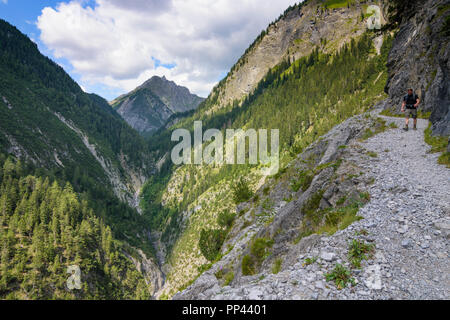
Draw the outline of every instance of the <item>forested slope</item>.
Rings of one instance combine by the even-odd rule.
[[[150,297],[150,293],[142,275],[123,254],[124,246],[114,239],[111,229],[94,213],[87,200],[81,200],[70,184],[59,182],[48,176],[41,176],[39,171],[11,157],[0,153],[0,250],[1,254],[0,273],[0,298],[7,299],[145,299]],[[81,290],[67,290],[66,282],[70,275],[66,272],[70,265],[78,265],[81,270]]]

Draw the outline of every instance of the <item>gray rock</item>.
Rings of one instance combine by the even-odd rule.
[[[382,289],[381,268],[379,265],[368,266],[364,274],[366,278],[364,282],[367,287],[368,288],[372,290],[380,290]]]
[[[410,249],[413,248],[414,244],[413,240],[409,239],[405,239],[401,242],[401,246],[406,249]]]
[[[322,252],[320,256],[321,259],[328,262],[332,262],[333,261],[337,259],[335,258],[337,258],[335,253],[327,252]]]
[[[262,295],[263,297],[263,292],[258,289],[254,289],[248,294],[248,298],[251,300],[261,300]]]

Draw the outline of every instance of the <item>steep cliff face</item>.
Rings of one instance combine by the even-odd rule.
[[[144,134],[148,134],[153,132],[164,126],[169,118],[174,114],[181,113],[195,109],[204,99],[190,93],[188,89],[177,85],[173,82],[168,80],[164,77],[162,78],[155,76],[130,93],[122,96],[111,102],[111,104],[126,121],[136,130]]]
[[[389,78],[386,89],[391,99],[390,105],[399,111],[402,97],[406,94],[407,88],[412,87],[422,99],[422,107],[425,112],[431,112],[431,121],[433,125],[433,133],[440,135],[450,135],[450,48],[449,44],[450,36],[450,1],[446,0],[412,1],[408,11],[400,12],[401,22],[393,47],[388,60]]]
[[[311,53],[314,48],[319,47],[322,52],[333,52],[355,37],[362,34],[366,29],[366,22],[361,18],[366,12],[368,4],[357,1],[348,2],[344,1],[339,5],[326,7],[330,1],[308,0],[288,10],[276,23],[271,24],[239,60],[227,76],[215,89],[212,94],[217,96],[218,102],[213,108],[220,108],[242,99],[254,90],[256,86],[267,73],[269,69],[277,65],[285,59],[296,60]]]

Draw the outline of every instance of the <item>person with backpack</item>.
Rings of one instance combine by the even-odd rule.
[[[419,106],[420,102],[420,98],[414,93],[413,89],[409,89],[408,94],[404,96],[402,106],[402,112],[405,112],[406,116],[406,124],[404,130],[407,131],[409,130],[409,120],[411,116],[414,120],[414,130],[417,130],[417,120],[418,112],[417,110]]]

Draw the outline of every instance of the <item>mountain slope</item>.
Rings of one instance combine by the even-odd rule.
[[[355,37],[360,36],[366,29],[366,22],[360,16],[365,13],[368,4],[358,1],[342,1],[337,5],[329,5],[331,1],[307,0],[289,8],[282,14],[278,20],[270,24],[247,50],[226,76],[213,91],[211,97],[214,102],[208,108],[216,109],[221,108],[243,99],[255,89],[257,85],[265,76],[269,70],[285,60],[293,61],[310,54],[315,48],[319,47],[321,52],[328,53],[334,52]]]
[[[148,223],[137,211],[139,192],[146,179],[152,174],[154,166],[150,152],[142,137],[127,124],[109,105],[104,99],[98,96],[84,93],[76,83],[57,64],[40,54],[37,47],[31,40],[5,21],[0,20],[0,111],[0,152],[7,154],[27,166],[31,167],[34,177],[56,181],[62,186],[70,183],[80,202],[85,201],[87,205],[104,224],[112,230],[113,239],[120,242],[120,254],[125,252],[137,262],[145,261],[153,255],[154,250],[149,236]],[[78,228],[82,220],[78,220],[71,228]],[[91,254],[95,248],[87,248],[85,254]],[[151,260],[146,268],[153,268]],[[8,199],[13,202],[18,199]],[[22,198],[26,201],[27,195]],[[25,177],[19,176],[19,180]]]
[[[97,96],[84,93],[79,87],[62,69],[49,59],[41,56],[35,44],[4,21],[0,21],[0,52],[2,59],[1,65],[2,77],[0,81],[1,130],[0,134],[4,150],[26,158],[34,163],[47,168],[56,166],[62,168],[77,163],[82,168],[91,168],[89,175],[101,181],[110,183],[118,197],[131,203],[139,186],[152,170],[143,141],[109,106],[105,100]],[[123,166],[124,158],[129,169]]]
[[[148,134],[153,132],[165,125],[168,119],[175,114],[182,113],[195,109],[204,99],[190,93],[187,88],[178,86],[173,82],[169,81],[164,77],[162,78],[154,76],[142,85],[131,92],[118,98],[111,102],[112,107],[135,129],[144,134]]]

